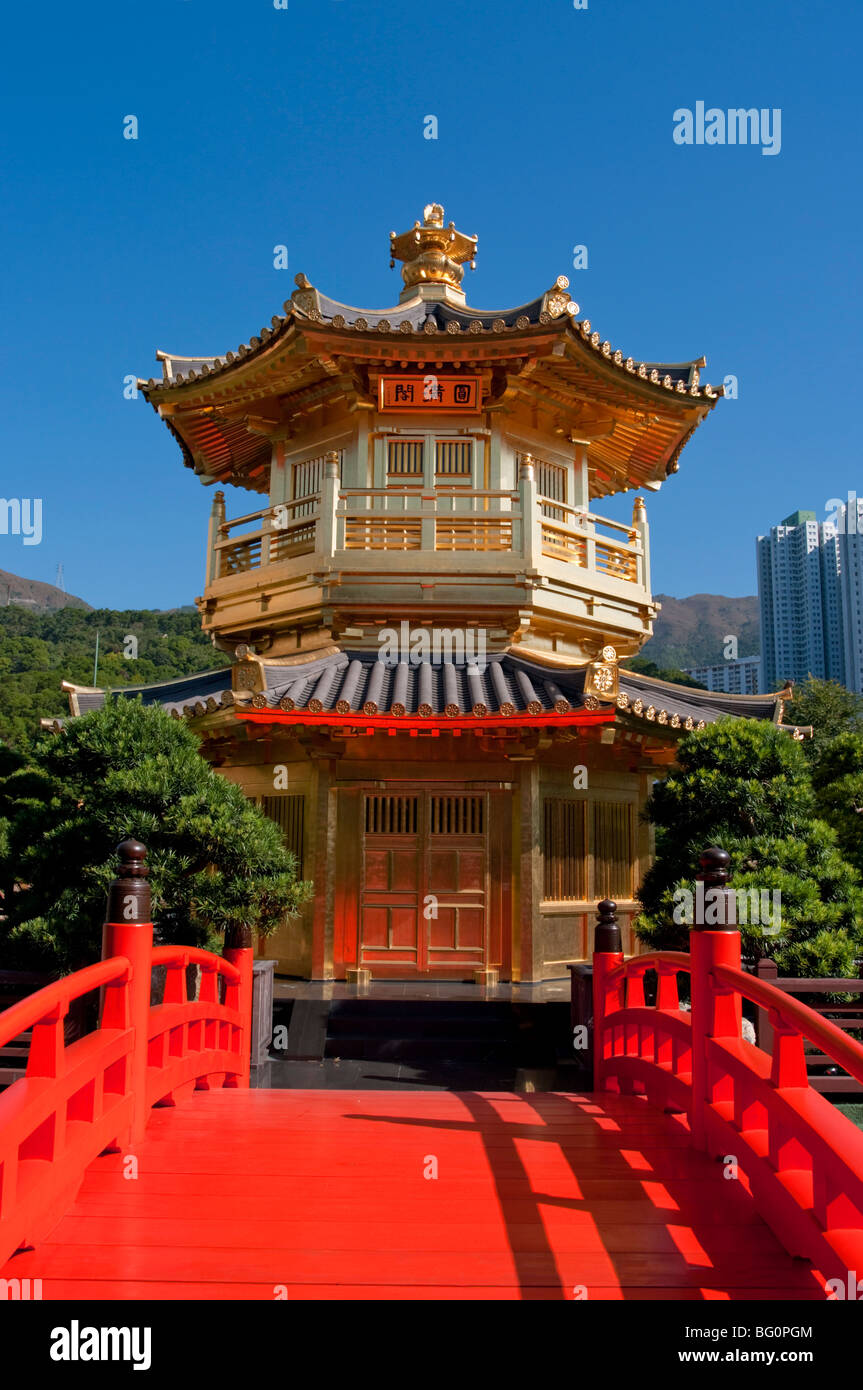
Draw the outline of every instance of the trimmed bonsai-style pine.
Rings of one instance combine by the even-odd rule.
[[[656,828],[656,856],[638,892],[642,908],[635,925],[639,938],[653,949],[689,950],[689,924],[685,921],[686,892],[696,895],[695,873],[701,851],[708,843],[721,845],[731,854],[731,884],[737,891],[743,956],[775,958],[782,972],[797,976],[856,975],[856,960],[863,952],[863,896],[857,871],[840,850],[834,830],[819,818],[808,761],[798,742],[774,726],[741,719],[726,719],[686,736],[678,745],[678,767],[654,787],[645,811]]]
[[[158,707],[123,698],[67,724],[60,733],[43,736],[26,758],[6,752],[0,770],[0,944],[5,963],[22,968],[69,971],[99,958],[107,888],[116,871],[116,845],[131,836],[147,845],[154,920],[160,940],[217,948],[226,929],[243,925],[266,937],[297,911],[312,886],[297,879],[295,858],[284,845],[279,828],[232,783],[212,769],[199,753],[197,737]]]

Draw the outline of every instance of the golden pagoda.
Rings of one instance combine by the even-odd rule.
[[[367,311],[335,302],[298,274],[291,299],[251,341],[214,358],[158,353],[163,377],[139,383],[203,484],[215,486],[200,616],[216,647],[233,654],[233,667],[142,691],[198,731],[205,755],[280,824],[316,892],[304,915],[261,946],[284,973],[315,978],[545,979],[586,955],[595,901],[609,896],[619,902],[627,951],[638,883],[650,860],[650,834],[640,815],[652,781],[671,765],[680,733],[729,713],[782,720],[780,697],[722,697],[618,670],[649,638],[657,611],[651,592],[646,494],[677,472],[681,449],[723,392],[700,380],[704,359],[667,365],[633,358],[603,339],[571,298],[565,276],[529,303],[490,312],[466,304],[462,268],[476,259],[477,239],[458,232],[433,203],[411,230],[390,237],[391,263],[401,262],[404,288],[395,307]],[[631,524],[607,520],[593,510],[597,498],[634,491]],[[96,706],[105,693],[69,686],[73,713]],[[228,517],[224,485],[257,495]]]

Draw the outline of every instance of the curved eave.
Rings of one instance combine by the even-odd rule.
[[[674,470],[682,448],[724,390],[699,381],[704,359],[658,365],[625,356],[591,329],[589,320],[574,321],[568,312],[544,309],[550,294],[499,314],[415,299],[388,311],[368,311],[368,317],[308,289],[302,289],[259,335],[220,358],[188,358],[160,351],[165,377],[138,382],[140,390],[178,440],[187,466],[200,475],[265,494],[269,486],[270,440],[254,419],[255,402],[288,395],[299,410],[339,389],[353,391],[357,385],[340,374],[336,360],[373,368],[395,361],[434,355],[470,366],[521,359],[539,369],[524,390],[546,389],[553,407],[565,413],[585,399],[631,418],[618,418],[608,439],[591,443],[592,496],[600,497],[628,488],[659,483]],[[522,389],[518,369],[510,379],[517,390]]]
[[[788,697],[788,690],[758,694],[729,694],[683,686],[635,671],[630,671],[624,667],[619,672],[620,694],[617,701],[618,708],[623,714],[640,719],[645,718],[653,722],[647,711],[652,707],[657,715],[664,710],[687,711],[697,722],[702,711],[708,713],[708,723],[724,716],[748,718],[771,722],[790,731],[794,727],[783,725],[784,707]],[[634,708],[640,702],[642,709]]]
[[[298,293],[306,299],[315,296],[315,304],[286,301],[284,315],[273,315],[270,327],[265,327],[247,343],[219,357],[185,357],[160,350],[156,355],[164,369],[163,379],[139,379],[139,386],[146,398],[165,399],[189,386],[237,376],[248,362],[266,354],[292,327],[313,327],[317,333],[349,334],[357,339],[386,337],[401,346],[406,336],[424,333],[441,343],[449,339],[506,337],[508,356],[517,351],[522,340],[527,348],[540,330],[570,335],[623,380],[631,380],[648,399],[679,395],[714,403],[724,388],[700,383],[699,370],[704,364],[704,357],[681,363],[658,363],[627,357],[591,328],[590,320],[575,321],[567,312],[552,313],[542,307],[549,295],[511,309],[492,312],[415,299],[385,311],[358,311],[309,290]],[[462,323],[468,326],[463,336]]]

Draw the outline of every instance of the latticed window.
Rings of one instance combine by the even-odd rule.
[[[470,440],[437,440],[436,445],[436,474],[440,476],[465,477],[469,478],[471,474],[472,445]]]
[[[635,809],[627,803],[576,800],[568,798],[546,798],[544,804],[543,849],[544,880],[543,895],[546,900],[598,901],[606,897],[623,901],[631,900],[635,889]]]
[[[586,813],[588,804],[582,800],[559,798],[546,798],[544,804],[544,833],[543,840],[544,862],[544,898],[552,900],[585,900],[587,896]]]
[[[414,440],[396,439],[388,441],[387,452],[387,470],[389,475],[414,477],[423,478],[423,440]]]
[[[484,798],[479,796],[443,795],[430,797],[430,834],[435,835],[453,835],[460,836],[484,834]]]
[[[301,795],[286,795],[264,796],[261,801],[261,807],[265,815],[277,824],[282,832],[284,844],[294,855],[297,861],[297,873],[301,878],[303,870],[304,815],[305,797]]]
[[[535,472],[538,490],[541,497],[554,501],[567,502],[567,470],[565,466],[539,459],[535,459]]]
[[[322,455],[294,463],[292,473],[292,499],[300,499],[313,496],[320,492],[323,470],[324,456]]]
[[[365,799],[365,817],[364,826],[366,834],[397,835],[416,835],[418,826],[418,798],[414,796],[385,795],[367,795]]]
[[[538,495],[543,502],[542,513],[548,519],[561,521],[565,519],[565,513],[562,508],[557,508],[549,504],[556,502],[565,504],[568,500],[567,471],[566,466],[555,463],[532,456]],[[521,452],[518,457],[520,463],[526,456]]]
[[[606,898],[626,900],[631,899],[635,889],[634,874],[634,809],[630,804],[598,801],[592,803],[592,836],[594,873],[593,896],[599,900]]]
[[[312,514],[315,510],[321,490],[322,484],[325,455],[321,454],[293,463],[291,471],[291,486],[290,501],[300,503],[290,508],[290,516],[294,518]],[[344,450],[339,450],[340,479],[344,461]]]

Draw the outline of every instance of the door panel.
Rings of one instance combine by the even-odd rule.
[[[393,849],[389,851],[390,873],[390,890],[409,891],[418,892],[420,867],[419,858],[415,847],[408,849]]]

